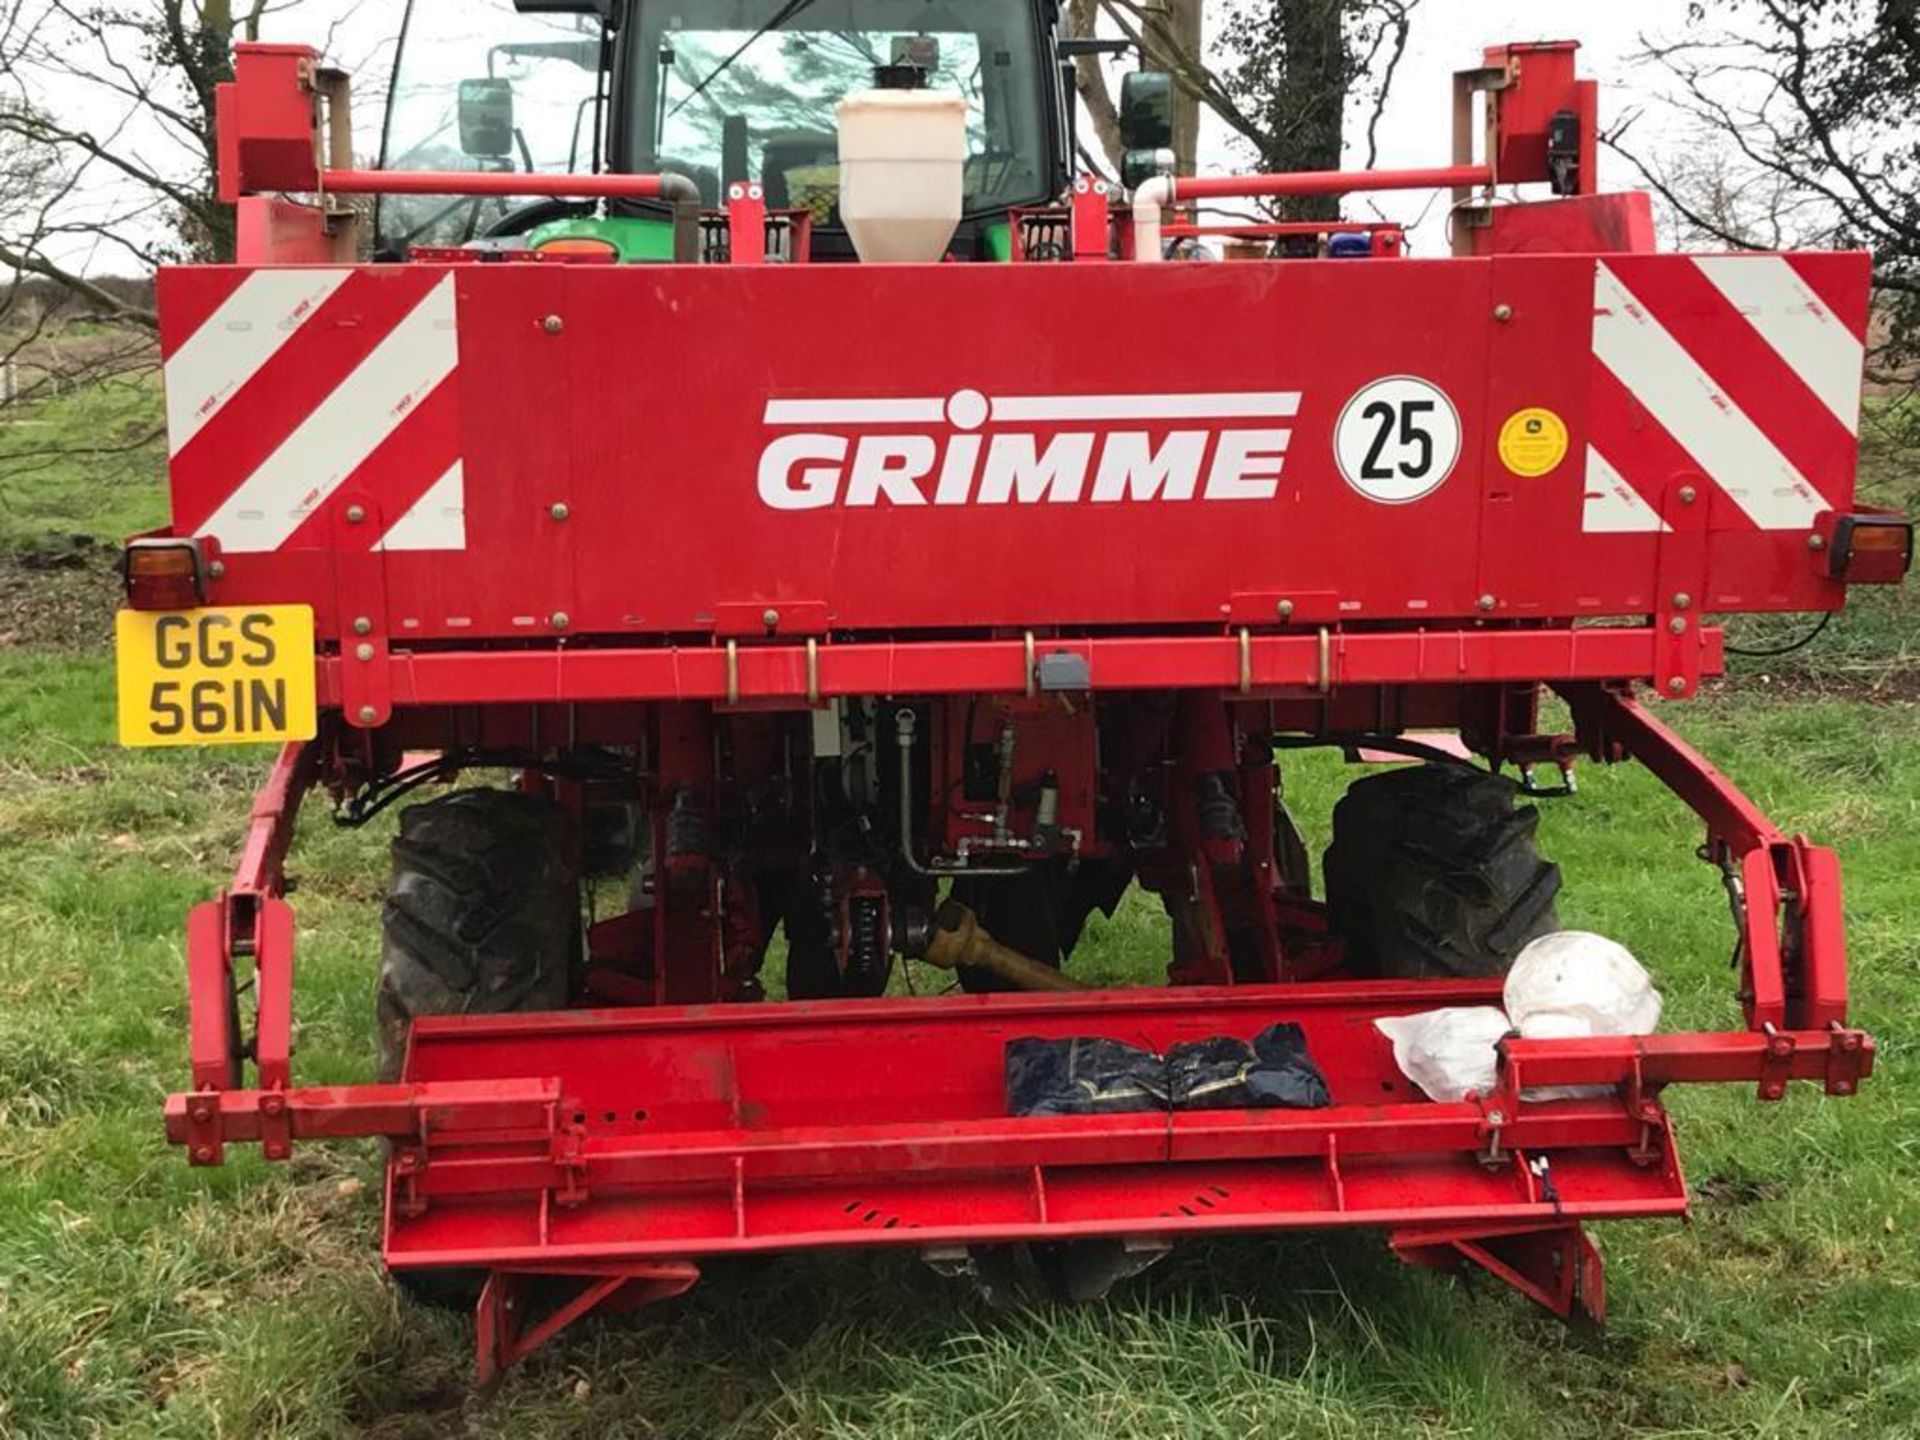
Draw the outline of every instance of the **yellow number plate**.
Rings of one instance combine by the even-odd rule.
[[[122,745],[138,747],[245,743],[310,739],[317,729],[313,613],[308,605],[287,605],[166,612],[118,611],[116,622],[119,739]]]

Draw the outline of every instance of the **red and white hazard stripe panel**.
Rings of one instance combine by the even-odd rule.
[[[453,277],[399,267],[372,269],[264,269],[236,274],[231,289],[163,356],[176,527],[217,540],[225,552],[263,552],[338,543],[334,512],[347,492],[367,499],[381,523],[365,528],[366,544],[390,550],[455,550],[465,548],[464,489],[457,390],[458,336]]]
[[[1865,340],[1820,292],[1795,258],[1756,254],[1599,260],[1594,277],[1594,400],[1586,467],[1584,530],[1607,533],[1659,531],[1661,495],[1675,477],[1703,478],[1758,530],[1807,530],[1844,490],[1855,463]]]

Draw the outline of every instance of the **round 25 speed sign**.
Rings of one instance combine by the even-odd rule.
[[[1458,411],[1446,394],[1431,382],[1412,376],[1392,376],[1367,384],[1348,401],[1336,423],[1334,441],[1337,462],[1346,482],[1367,499],[1386,504],[1406,504],[1431,494],[1447,479],[1461,455],[1462,433]]]

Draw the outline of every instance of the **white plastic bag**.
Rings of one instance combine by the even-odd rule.
[[[1434,1101],[1449,1102],[1461,1100],[1470,1092],[1488,1094],[1495,1085],[1498,1066],[1497,1043],[1510,1029],[1508,1016],[1496,1007],[1447,1007],[1411,1015],[1375,1019],[1375,1026],[1391,1043],[1395,1062],[1402,1073]]]
[[[1542,1039],[1649,1034],[1658,1023],[1663,1001],[1646,971],[1625,947],[1605,937],[1584,931],[1561,931],[1539,937],[1525,946],[1509,971],[1503,995],[1510,1020],[1523,1038]],[[1606,1095],[1609,1086],[1529,1086],[1523,1092],[1523,1100],[1535,1102]]]
[[[1649,1034],[1657,1027],[1662,1000],[1645,969],[1623,946],[1605,937],[1585,931],[1561,931],[1537,937],[1520,952],[1507,975],[1503,996],[1507,1016],[1523,1038],[1538,1039]]]

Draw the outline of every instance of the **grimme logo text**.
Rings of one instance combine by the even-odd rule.
[[[805,510],[831,507],[1004,505],[1037,503],[1271,500],[1276,494],[1300,392],[1259,392],[991,397],[963,389],[948,397],[768,401],[764,422],[776,433],[763,448],[758,469],[758,495],[772,509]]]

